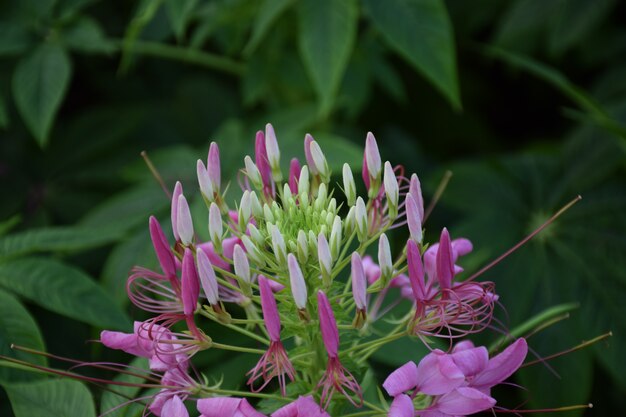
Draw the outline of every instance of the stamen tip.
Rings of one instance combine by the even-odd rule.
[[[589,409],[593,408],[593,404],[592,403],[588,403],[588,408],[591,408]]]
[[[11,343],[10,348],[10,349],[14,349],[15,348],[15,344]]]

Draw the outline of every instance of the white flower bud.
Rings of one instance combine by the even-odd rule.
[[[183,245],[188,246],[192,243],[194,235],[194,231],[193,224],[189,207],[188,203],[184,195],[181,194],[178,198],[177,209],[177,228],[180,239]]]
[[[319,145],[316,141],[312,141],[309,146],[310,146],[311,155],[314,162],[315,166],[319,173],[323,183],[328,183],[330,180],[331,172],[325,157]]]
[[[265,140],[267,156],[268,160],[272,173],[272,177],[275,182],[279,182],[282,181],[282,174],[280,166],[280,152],[275,133],[273,126],[269,123],[267,123],[265,131]]]
[[[363,242],[367,240],[368,234],[368,221],[366,207],[364,201],[361,197],[358,197],[356,203],[355,220],[357,232],[357,235],[359,242]]]
[[[350,207],[354,206],[356,199],[356,186],[354,178],[350,166],[346,163],[344,163],[343,168],[343,180],[344,192],[346,196],[347,202]]]
[[[263,209],[260,203],[257,195],[255,191],[251,191],[250,194],[250,202],[252,213],[256,218],[262,218],[264,213],[263,214]]]
[[[238,244],[234,246],[233,258],[235,275],[239,278],[239,282],[245,295],[250,295],[247,293],[251,293],[250,287],[251,279],[250,269],[248,259],[242,247]]]
[[[248,231],[252,240],[253,240],[255,244],[260,246],[264,246],[265,242],[264,236],[261,233],[256,227],[254,224],[250,223],[248,225]]]
[[[202,160],[199,159],[197,162],[197,176],[200,189],[202,194],[207,201],[211,202],[214,198],[214,193],[212,184],[207,170]]]
[[[326,208],[327,201],[327,188],[325,184],[321,183],[319,186],[318,190],[318,194],[315,200],[314,204],[314,208],[316,211],[320,211]]]
[[[247,235],[243,235],[241,238],[243,244],[246,249],[248,258],[260,267],[265,267],[265,261],[261,252],[257,247]]]
[[[388,239],[384,233],[379,237],[378,253],[378,257],[379,265],[381,269],[381,281],[385,284],[392,278],[393,272],[393,263],[391,255],[390,247]]]
[[[245,190],[242,196],[238,212],[238,218],[239,226],[241,230],[245,230],[249,221],[251,214],[251,207],[250,192],[247,190]]]
[[[356,227],[356,207],[354,206],[349,209],[349,210],[344,222],[343,221],[344,231],[345,235],[349,236],[352,234]]]
[[[272,210],[268,204],[264,204],[263,206],[263,210],[264,218],[266,222],[273,223],[275,220]]]
[[[302,272],[298,263],[294,255],[290,253],[288,256],[288,267],[292,294],[296,305],[300,311],[306,307],[307,299],[307,290],[305,281]]]
[[[342,234],[342,222],[340,216],[335,216],[332,226],[330,237],[330,252],[334,260],[338,258],[341,246]]]
[[[398,186],[397,179],[389,161],[386,161],[384,167],[384,186],[387,199],[388,209],[388,214],[390,219],[393,220],[397,217],[398,211],[399,188]]]
[[[299,263],[304,264],[308,260],[309,252],[309,247],[306,234],[303,230],[299,230],[297,238],[297,252]]]
[[[300,196],[305,195],[308,197],[309,192],[310,188],[309,169],[305,164],[301,169],[298,182],[298,193]]]
[[[325,236],[322,232],[318,236],[318,257],[320,268],[321,273],[324,283],[327,287],[331,284],[331,280],[332,264],[333,261],[329,245]]]
[[[222,216],[219,208],[216,203],[211,203],[209,210],[209,219],[208,223],[209,235],[215,249],[218,253],[222,252],[221,246],[223,229]]]
[[[273,224],[269,223],[268,228],[271,236],[272,244],[273,249],[276,260],[279,265],[284,264],[287,254],[286,247],[284,239],[277,226]]]
[[[250,156],[246,156],[244,159],[245,167],[245,172],[247,176],[252,183],[252,184],[256,189],[260,190],[263,188],[263,184],[261,174],[256,165],[252,160]]]

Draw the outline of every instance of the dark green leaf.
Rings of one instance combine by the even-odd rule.
[[[13,55],[17,55],[21,53],[25,50],[33,43],[24,25],[12,20],[4,20],[0,22],[0,56]]]
[[[365,0],[369,18],[378,29],[391,48],[409,62],[433,84],[450,102],[457,109],[461,107],[456,65],[456,54],[452,27],[443,0],[393,0],[387,1]]]
[[[510,7],[499,21],[494,39],[494,43],[500,46],[522,52],[530,53],[536,48],[545,37],[547,33],[549,24],[556,18],[560,7],[564,2],[560,0],[518,0],[513,2],[506,2]]]
[[[47,143],[50,130],[57,112],[64,98],[71,76],[71,63],[64,49],[59,44],[45,43],[38,47],[29,55],[21,59],[17,66],[13,75],[12,86],[14,99],[18,109],[28,127],[40,146],[44,147]]]
[[[358,9],[355,0],[336,1],[330,0],[304,0],[299,3],[299,45],[303,61],[308,70],[315,89],[320,99],[320,109],[322,114],[326,114],[331,110],[335,96],[343,76],[351,54],[356,36],[358,13]]]
[[[0,95],[0,129],[6,129],[9,125],[9,118],[6,103],[3,96],[4,95]]]
[[[122,58],[120,64],[120,69],[125,72],[130,66],[132,56],[134,43],[138,40],[142,32],[145,28],[152,21],[159,10],[164,0],[142,0],[138,2],[135,14],[127,27],[123,42],[123,49]]]
[[[138,415],[144,410],[145,406],[140,403],[133,403],[120,407],[120,404],[127,403],[129,398],[137,398],[140,388],[131,386],[125,386],[110,384],[108,390],[103,392],[100,405],[100,413],[110,417],[128,417]],[[144,358],[135,358],[129,365],[129,370],[135,373],[139,374],[141,369],[148,369],[148,361]],[[115,382],[136,383],[143,383],[146,379],[125,374],[121,374],[114,378]],[[115,407],[119,407],[115,411],[107,412]]]
[[[70,49],[80,52],[87,53],[110,53],[115,50],[115,46],[111,41],[107,39],[105,34],[97,21],[87,17],[83,17],[77,20],[62,33],[63,41]]]
[[[47,366],[47,361],[45,357],[40,355],[34,355],[11,349],[12,344],[26,347],[42,351],[45,351],[44,341],[36,323],[29,313],[15,297],[0,289],[0,354],[43,366]],[[0,381],[5,382],[23,380],[32,378],[32,374],[15,370],[8,368],[0,368]]]
[[[84,9],[90,5],[97,2],[99,0],[57,0],[57,4],[56,8],[60,19],[65,19],[73,17],[77,13]]]
[[[15,384],[8,384],[4,385],[16,417],[69,417],[73,416],[90,417],[96,417],[95,410],[90,391],[79,381],[54,379],[29,383]]]
[[[23,258],[18,260],[0,263],[0,286],[9,290],[43,307],[63,315],[100,327],[106,328],[125,329],[130,325],[128,318],[109,294],[84,272],[55,260],[40,258]]]
[[[250,39],[244,49],[244,54],[249,55],[256,49],[263,38],[277,19],[293,4],[293,0],[265,0],[259,7],[260,9],[254,23]]]
[[[121,236],[120,230],[106,226],[99,225],[99,227],[90,228],[84,227],[60,227],[40,229],[33,229],[2,237],[0,237],[0,258],[11,257],[37,252],[50,251],[81,251],[106,244],[116,240]]]

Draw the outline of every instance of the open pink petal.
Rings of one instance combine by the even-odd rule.
[[[162,407],[161,412],[161,417],[189,417],[189,414],[181,399],[175,395],[170,398],[171,399],[166,400]]]
[[[476,375],[485,369],[489,360],[487,349],[483,346],[480,347],[461,350],[454,353],[451,356],[454,362],[461,370],[466,377],[471,377]]]
[[[417,386],[419,391],[428,395],[441,395],[447,393],[460,386],[464,383],[465,377],[462,372],[454,362],[450,356],[439,350],[435,350],[423,358],[418,365],[417,370]]]
[[[415,413],[413,404],[411,398],[407,395],[403,394],[395,397],[391,405],[389,410],[388,417],[414,417]]]
[[[445,414],[456,416],[464,416],[472,414],[492,408],[495,404],[496,400],[489,396],[473,388],[461,387],[439,398],[436,404],[433,408]]]
[[[409,361],[391,373],[383,383],[383,386],[389,395],[394,397],[402,393],[413,389],[418,385],[417,372],[418,367],[413,361]]]
[[[525,338],[519,338],[502,352],[491,359],[483,371],[477,375],[471,383],[471,386],[481,389],[489,388],[502,382],[514,373],[522,364],[527,354],[528,348]]]

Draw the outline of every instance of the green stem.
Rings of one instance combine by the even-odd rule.
[[[263,354],[266,352],[263,350],[253,348],[249,348],[237,346],[221,344],[221,343],[212,342],[211,346],[215,348],[226,350],[241,352],[246,353]]]
[[[250,397],[268,399],[273,399],[287,403],[293,401],[294,399],[288,397],[284,397],[276,395],[243,391],[221,389],[217,388],[213,388],[205,386],[201,386],[199,390],[213,394],[220,394],[228,396],[243,397]]]
[[[245,335],[268,346],[270,344],[269,340],[250,331],[235,325],[221,322],[214,316],[204,310],[200,310],[198,313],[216,322],[225,327]]]

